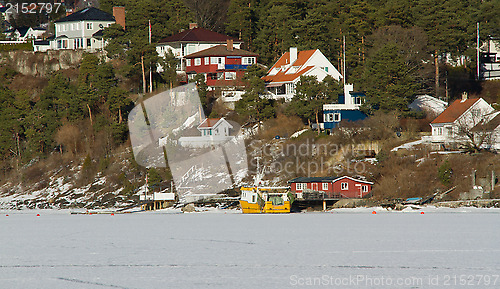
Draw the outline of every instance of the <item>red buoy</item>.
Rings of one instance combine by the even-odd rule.
[[[376,211],[372,211],[372,214],[377,214],[377,212]]]
[[[6,214],[6,218],[7,217],[10,215]]]
[[[37,214],[37,217],[40,217],[40,214]]]
[[[114,216],[114,213],[111,213],[111,216]]]
[[[419,214],[425,214],[423,211]]]

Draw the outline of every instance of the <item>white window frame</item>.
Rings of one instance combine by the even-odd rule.
[[[186,66],[191,66],[191,59],[186,59]]]
[[[334,118],[334,113],[329,113],[325,114],[325,122],[333,122]]]
[[[195,58],[194,61],[194,65],[196,66],[200,66],[201,64],[201,58]]]
[[[87,30],[92,30],[93,28],[93,23],[89,22],[85,24],[87,25],[86,26]]]
[[[341,120],[341,113],[334,113],[333,116],[333,122],[340,122]]]
[[[323,184],[322,182],[322,190],[328,190],[328,183],[324,182]]]
[[[204,65],[210,65],[210,57],[205,57],[204,60]]]
[[[225,80],[235,80],[236,78],[236,72],[227,71],[229,72],[225,72]]]
[[[348,190],[349,188],[349,184],[346,182],[342,182],[341,185],[341,190]]]
[[[307,188],[306,183],[296,183],[296,189],[297,191],[301,191]]]
[[[368,185],[362,185],[362,192],[364,193],[368,192]]]

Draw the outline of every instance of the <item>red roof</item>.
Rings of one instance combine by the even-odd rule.
[[[202,50],[198,52],[187,55],[185,58],[195,58],[199,57],[218,56],[258,56],[258,54],[248,51],[234,48],[233,50],[228,50],[226,45],[218,45],[216,46]]]
[[[305,51],[299,51],[297,56],[297,60],[293,63],[293,66],[301,66],[305,64],[307,60],[311,57],[316,50],[307,50]],[[285,52],[271,68],[269,71],[276,67],[278,68],[288,64],[290,64],[290,52]]]
[[[159,43],[180,42],[225,42],[228,40],[232,40],[235,42],[239,43],[243,42],[239,40],[226,35],[215,32],[202,28],[193,28],[195,29],[186,30],[181,32],[165,38],[159,41]]]
[[[288,82],[293,81],[299,77],[313,68],[315,67],[313,66],[307,66],[301,70],[294,73],[286,74],[286,73],[290,68],[285,71],[281,71],[275,75],[267,75],[262,78],[265,82]]]
[[[216,124],[222,119],[220,118],[207,118],[197,127],[200,128],[207,127],[212,127]]]
[[[464,101],[461,100],[463,99],[458,99],[453,102],[448,108],[435,119],[430,123],[434,123],[432,124],[440,123],[452,123],[455,121],[471,107],[478,101],[481,99],[477,98],[474,98],[472,99],[468,99]]]

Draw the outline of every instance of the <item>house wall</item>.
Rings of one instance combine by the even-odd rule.
[[[305,184],[307,189],[326,193],[328,198],[358,198],[365,197],[370,194],[372,189],[372,185],[368,183],[363,182],[359,182],[349,178],[341,178],[333,182],[328,182],[328,189],[323,189],[322,182],[301,183]],[[290,185],[292,193],[302,193],[304,190],[297,190],[297,183],[291,183]],[[360,186],[367,186],[367,192],[360,192],[361,187]],[[347,190],[342,190],[342,183],[347,183]],[[356,185],[361,185],[357,187]]]
[[[366,196],[371,193],[371,189],[372,185],[363,182],[359,182],[349,178],[344,178],[338,179],[333,183],[333,195],[340,195],[341,198],[361,198]],[[368,192],[362,192],[362,186],[367,186]],[[342,183],[347,183],[347,189],[345,190],[342,189]]]
[[[364,113],[359,110],[324,110],[323,112],[323,116],[324,128],[327,129],[331,129],[339,127],[342,122],[350,121],[351,122],[362,120],[366,118],[367,117]],[[337,114],[335,113],[340,113],[341,117],[339,122],[331,121],[327,121],[327,114]]]
[[[225,44],[220,42],[214,43],[215,42],[209,43],[203,42],[187,43],[174,42],[170,43],[157,44],[156,48],[157,52],[161,58],[170,50],[171,50],[175,57],[180,59],[190,54],[198,52],[218,45]],[[240,49],[242,43],[233,43],[233,48]]]
[[[241,79],[243,76],[245,71],[243,71],[251,65],[242,65],[242,56],[234,57],[235,56],[227,57],[208,57],[208,60],[206,57],[196,58],[186,58],[186,72],[193,72],[197,74],[204,74],[208,86],[215,86],[218,80],[234,80],[228,78],[229,74],[226,77],[226,73],[231,73],[233,76],[235,72],[236,74],[235,79]],[[220,73],[224,73],[224,75],[221,75],[221,79],[213,79],[213,77],[209,77],[207,73],[211,73],[215,74]],[[196,59],[199,59],[199,65],[195,65],[196,63]]]
[[[304,65],[303,67],[310,66],[314,66],[320,68],[321,68],[321,70],[325,72],[324,76],[322,76],[321,81],[318,76],[318,80],[321,82],[326,75],[330,75],[335,79],[338,81],[343,78],[342,77],[342,76],[329,60],[318,50],[317,49],[314,53]],[[322,69],[325,68],[327,69]]]
[[[114,23],[114,21],[71,21],[67,22],[55,23],[56,37],[63,35],[65,35],[69,38],[91,38],[94,33]],[[87,29],[87,23],[90,23],[92,25],[92,29]],[[103,28],[98,27],[102,24]]]

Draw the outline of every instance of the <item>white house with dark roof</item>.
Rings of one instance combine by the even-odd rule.
[[[278,60],[269,70],[267,75],[262,78],[266,83],[266,90],[270,98],[278,99],[283,98],[288,101],[292,99],[295,94],[295,87],[301,76],[315,76],[318,81],[322,81],[326,76],[330,76],[338,81],[343,77],[329,60],[323,55],[319,49],[314,50],[298,51],[296,47],[292,47],[289,52],[284,53]]]
[[[232,41],[234,49],[240,49],[241,45],[244,42],[226,35],[211,31],[203,28],[199,28],[196,23],[191,23],[189,29],[167,37],[162,39],[157,43],[156,48],[157,52],[160,57],[163,57],[170,52],[179,60],[178,72],[185,70],[185,62],[184,60],[185,56],[220,45],[226,44],[228,40]],[[162,71],[161,66],[158,71]]]
[[[115,16],[93,7],[88,7],[55,21],[55,37],[49,41],[49,48],[53,50],[70,49],[82,49],[88,51],[94,51],[103,49],[106,44],[101,35],[104,28],[108,27],[112,24],[116,23]],[[37,49],[35,46],[35,52]]]

